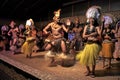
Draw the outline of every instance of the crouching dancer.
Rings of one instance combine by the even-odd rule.
[[[55,61],[55,57],[58,56],[64,58],[66,58],[66,45],[65,40],[63,36],[63,29],[66,33],[68,30],[64,25],[59,22],[61,20],[59,18],[60,14],[60,10],[56,11],[54,13],[55,16],[53,18],[53,22],[49,23],[43,30],[45,34],[49,34],[50,36],[50,37],[46,39],[47,43],[45,47],[45,51],[46,50],[49,52],[44,56],[50,59],[51,60],[49,66],[56,66]],[[50,28],[51,31],[49,31]],[[48,51],[49,50],[51,51]]]

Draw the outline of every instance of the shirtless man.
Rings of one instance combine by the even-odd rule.
[[[11,36],[12,36],[12,38],[10,42],[10,49],[12,52],[12,54],[14,54],[17,47],[16,48],[17,44],[18,36],[17,34],[19,33],[18,26],[14,26],[9,30],[8,35]]]
[[[64,56],[65,58],[66,50],[66,46],[65,41],[63,35],[63,31],[67,32],[68,30],[64,25],[59,22],[60,21],[59,17],[59,13],[60,11],[59,10],[54,13],[55,15],[53,18],[53,22],[49,23],[43,30],[45,34],[50,34],[52,38],[52,40],[49,39],[49,43],[46,45],[45,50],[50,50],[51,48],[51,51],[46,54],[47,56],[51,58],[52,62],[51,60],[51,64],[54,64],[55,59],[54,61],[55,54],[56,56],[58,53],[62,53],[60,55]],[[51,29],[51,32],[48,31],[48,29]]]

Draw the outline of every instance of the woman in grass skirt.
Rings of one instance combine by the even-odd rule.
[[[32,53],[33,49],[33,48],[36,44],[36,37],[37,31],[34,26],[34,25],[31,24],[31,21],[29,25],[27,21],[26,23],[26,29],[25,33],[26,37],[26,41],[24,43],[21,48],[21,52],[25,54],[26,58],[31,58]],[[27,20],[29,21],[33,20],[31,19]]]
[[[96,60],[98,56],[100,49],[100,45],[96,42],[98,41],[97,36],[100,35],[101,31],[100,33],[100,28],[98,27],[98,23],[96,26],[96,22],[97,22],[94,16],[91,16],[87,17],[89,20],[89,24],[84,27],[83,35],[84,36],[82,37],[87,39],[87,43],[86,43],[84,48],[82,52],[81,50],[77,55],[77,57],[76,55],[77,60],[79,60],[80,64],[85,65],[87,70],[86,74],[84,75],[88,76],[91,76],[93,79],[95,76],[95,72]],[[90,70],[90,66],[92,66],[92,70]],[[91,8],[94,9],[94,7]],[[96,11],[96,8],[95,9]]]
[[[114,27],[113,29],[112,27],[113,26],[111,26],[113,22],[112,15],[110,15],[106,14],[103,18],[104,18],[104,23],[102,24],[104,24],[103,28],[104,26],[103,30],[103,34],[102,32],[103,37],[102,50],[103,64],[103,68],[106,67],[107,69],[111,68],[111,60],[113,57],[114,47],[115,43],[114,45],[115,42],[114,39],[115,41],[114,36],[115,38],[114,34],[115,34],[117,30],[117,26],[115,31]],[[108,59],[108,65],[105,64],[105,60]]]

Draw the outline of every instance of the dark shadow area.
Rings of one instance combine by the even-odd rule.
[[[111,68],[109,69],[100,70],[96,70],[96,76],[98,77],[111,76],[120,76],[120,62],[116,63],[113,63]]]
[[[2,70],[0,68],[0,80],[13,80],[11,77]]]
[[[10,69],[13,69],[15,71],[15,73],[19,74],[20,75],[24,76],[26,78],[26,80],[41,80],[1,60],[0,60],[0,64],[2,64]],[[14,78],[12,76],[9,76],[9,75],[0,69],[0,80],[21,80],[21,79],[17,79],[17,77],[15,77]],[[13,74],[12,71],[11,74],[13,74],[13,76],[15,76],[15,74]],[[1,76],[2,74],[5,74],[5,75]],[[1,73],[2,72],[2,74]],[[3,77],[1,78],[1,77]],[[9,78],[7,79],[7,78]],[[4,79],[5,78],[5,79]]]

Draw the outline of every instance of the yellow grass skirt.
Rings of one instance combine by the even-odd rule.
[[[96,58],[98,57],[100,49],[101,49],[99,45],[95,43],[91,43],[93,44],[86,44],[84,49],[82,50],[84,51],[80,51],[76,56],[76,59],[80,61],[80,64],[85,65],[95,65],[96,63]]]
[[[25,54],[26,55],[30,55],[32,52],[33,48],[35,45],[35,40],[32,39],[34,38],[27,38],[27,39],[24,43],[21,48],[21,52]]]

